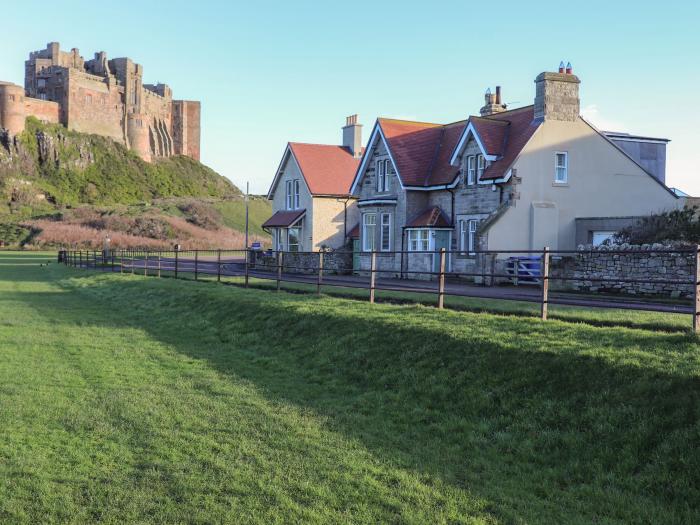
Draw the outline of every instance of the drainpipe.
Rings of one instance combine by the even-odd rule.
[[[448,188],[449,193],[450,191],[451,197],[451,205],[450,222],[453,229],[455,225],[454,207],[455,209],[455,194],[454,189]]]
[[[402,226],[401,247],[400,269],[400,278],[403,279],[404,277],[404,259],[405,255],[404,251],[405,241],[405,236],[406,226],[404,226],[403,228]]]
[[[345,199],[336,199],[336,202],[343,202],[344,206],[344,218],[343,222],[344,228],[344,245],[347,244],[347,239],[348,241],[347,234],[348,236],[347,227],[347,212],[348,202],[352,199],[349,197]]]

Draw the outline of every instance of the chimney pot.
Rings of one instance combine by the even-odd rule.
[[[565,68],[564,63],[562,60],[560,63],[558,72],[560,73],[564,73],[565,72]]]
[[[501,86],[496,86],[496,104],[500,105],[502,103],[501,96]]]
[[[354,114],[346,117],[346,124],[343,128],[343,146],[351,150],[352,153],[355,158],[359,158],[361,156],[362,148],[362,139],[361,135],[362,129],[362,125],[358,123],[358,114]]]
[[[573,74],[573,71],[572,66],[570,62],[568,62],[566,66],[566,74]]]

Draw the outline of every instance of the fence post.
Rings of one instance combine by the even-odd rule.
[[[82,269],[82,250],[80,250],[79,253],[79,268]]]
[[[218,249],[217,254],[217,282],[221,282],[221,249]]]
[[[175,263],[174,276],[176,280],[178,277],[178,268],[179,254],[178,250],[175,250]]]
[[[198,254],[199,250],[195,250],[195,262],[194,267],[195,281],[199,280],[198,279]]]
[[[135,272],[135,267],[134,269],[135,263],[136,251],[132,251],[131,256],[131,274],[133,275]]]
[[[438,302],[438,308],[443,310],[444,304],[445,282],[445,275],[446,255],[445,248],[441,248],[440,252],[439,261]]]
[[[160,278],[161,276],[161,255],[160,251],[158,251],[157,266],[157,277]]]
[[[114,273],[115,271],[115,255],[113,250],[110,250],[111,264],[111,272]]]
[[[246,246],[245,255],[245,285],[244,283],[245,288],[248,288],[249,282],[249,251],[247,247]]]
[[[696,245],[695,252],[695,269],[694,298],[693,328],[694,334],[700,332],[700,245]]]
[[[277,255],[277,291],[280,291],[281,287],[281,283],[283,266],[283,252],[278,250]]]
[[[145,253],[144,272],[144,276],[148,277],[148,269],[149,257],[149,253],[147,250]]]
[[[321,296],[321,291],[323,276],[323,271],[324,255],[323,251],[319,251],[318,269],[317,290],[317,295]]]
[[[375,295],[376,281],[375,277],[376,263],[376,253],[373,249],[371,253],[370,266],[370,303],[374,305],[375,299]]]
[[[123,249],[120,253],[120,274],[123,274],[124,270],[124,253]]]
[[[542,278],[541,311],[541,320],[547,320],[548,312],[549,275],[550,259],[549,251],[549,247],[545,247],[542,256],[542,271],[541,269]]]

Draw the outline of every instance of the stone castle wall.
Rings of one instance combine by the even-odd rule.
[[[94,59],[85,61],[76,48],[69,52],[61,51],[58,43],[49,43],[46,49],[32,52],[25,64],[25,88],[0,81],[0,128],[14,135],[23,131],[26,117],[33,116],[48,122],[58,122],[72,130],[106,136],[132,149],[145,160],[181,154],[200,160],[200,102],[172,100],[172,90],[165,84],[150,85],[142,83],[143,67],[127,58],[108,60],[104,52],[96,53]]]

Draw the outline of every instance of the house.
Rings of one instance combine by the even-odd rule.
[[[304,252],[343,248],[348,244],[350,231],[358,222],[356,199],[350,194],[350,188],[362,156],[361,124],[357,122],[357,114],[348,117],[342,131],[343,140],[342,145],[327,145],[290,142],[286,147],[268,194],[268,199],[272,201],[273,215],[261,226],[272,234],[274,250]]]
[[[360,244],[363,252],[377,251],[377,267],[404,273],[416,268],[437,270],[437,258],[431,253],[442,248],[456,252],[447,261],[448,269],[469,272],[478,250],[539,250],[548,245],[552,250],[572,250],[579,244],[600,240],[645,215],[682,206],[685,202],[666,186],[659,171],[651,173],[623,147],[615,143],[619,136],[608,137],[579,115],[579,80],[570,68],[562,65],[558,72],[540,74],[537,78],[534,105],[510,110],[502,103],[500,87],[493,93],[487,91],[480,115],[447,125],[378,118],[352,185],[360,213]],[[367,269],[368,257],[360,257],[360,269]],[[419,252],[407,258],[403,252]]]

